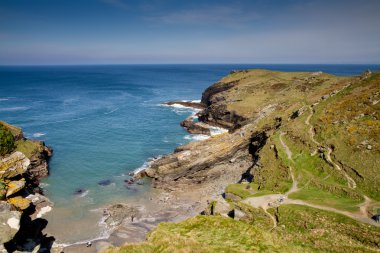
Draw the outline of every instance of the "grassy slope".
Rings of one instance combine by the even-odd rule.
[[[372,198],[380,201],[380,175],[379,171],[380,165],[380,104],[375,102],[380,100],[380,73],[371,78],[354,84],[343,92],[321,104],[316,110],[316,114],[312,121],[316,128],[317,138],[321,141],[334,146],[334,156],[343,166],[346,171],[356,182],[362,191]],[[372,146],[371,150],[367,149],[368,145]]]
[[[311,208],[294,205],[280,206],[277,212],[279,219],[279,226],[273,230],[268,230],[268,228],[259,224],[252,225],[248,222],[235,220],[218,216],[197,216],[179,223],[161,223],[156,229],[151,232],[144,243],[126,245],[120,248],[111,248],[105,252],[111,253],[118,252],[153,252],[376,252],[380,246],[380,229],[374,227],[361,224],[344,216]],[[258,222],[267,223],[267,220],[262,219]]]

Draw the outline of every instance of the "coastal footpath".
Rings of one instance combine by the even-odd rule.
[[[193,142],[179,147],[172,153],[152,162],[146,170],[137,174],[136,178],[147,177],[152,179],[152,186],[165,193],[165,202],[170,206],[180,203],[193,204],[190,211],[199,211],[197,215],[177,223],[161,223],[147,235],[145,242],[130,244],[117,248],[109,248],[107,252],[306,252],[377,252],[380,247],[380,230],[378,220],[380,209],[380,119],[380,73],[367,71],[360,76],[341,77],[319,72],[279,72],[260,70],[234,71],[204,91],[197,115],[199,122],[189,118],[182,124],[189,132],[207,134],[206,126],[227,128],[228,132],[213,136],[203,141]]]
[[[50,238],[43,235],[42,231],[47,224],[47,221],[41,218],[43,214],[51,210],[52,204],[43,194],[42,190],[39,186],[39,180],[49,174],[48,165],[48,161],[52,154],[52,149],[46,146],[43,142],[35,140],[29,140],[24,137],[21,129],[1,121],[0,122],[0,252],[28,251],[49,252],[54,238]]]

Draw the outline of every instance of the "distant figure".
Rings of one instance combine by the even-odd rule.
[[[380,221],[380,213],[377,214],[372,217],[373,221],[374,219],[378,224]]]
[[[86,245],[86,247],[91,247],[92,245],[92,243],[91,242],[87,242]]]

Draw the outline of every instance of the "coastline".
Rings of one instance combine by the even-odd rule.
[[[227,177],[217,182],[212,182],[202,185],[202,187],[191,185],[181,191],[172,191],[165,189],[159,189],[152,187],[149,189],[151,197],[147,200],[143,201],[133,201],[116,203],[103,208],[103,215],[101,219],[104,224],[107,224],[109,233],[104,236],[84,241],[77,242],[70,244],[54,244],[53,248],[57,250],[61,250],[65,252],[76,252],[87,253],[98,252],[111,246],[116,247],[120,246],[126,243],[134,243],[144,241],[147,234],[161,222],[178,222],[199,214],[206,209],[212,199],[218,199],[223,202],[222,194],[226,186],[231,183],[231,179]],[[159,105],[177,108],[184,108],[193,110],[191,117],[197,119],[199,112],[205,107],[200,104],[200,100],[184,100],[180,101],[166,102]],[[210,135],[206,135],[189,133],[192,137],[191,142],[199,142],[229,131],[220,127],[216,127],[212,125],[207,126],[213,130]],[[138,180],[145,176],[145,170],[150,168],[151,164],[161,159],[166,155],[162,155],[148,159],[141,167],[132,172],[134,180]],[[119,205],[126,207],[138,209],[138,213],[131,214],[129,211],[121,210],[115,211]],[[91,242],[91,248],[86,244]],[[184,139],[188,136],[187,134]]]

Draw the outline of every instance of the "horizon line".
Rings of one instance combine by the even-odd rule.
[[[211,63],[89,63],[67,64],[0,64],[0,67],[53,67],[76,66],[126,66],[147,65],[348,65],[346,66],[353,65],[379,65],[380,67],[380,63],[215,63],[209,62]]]

